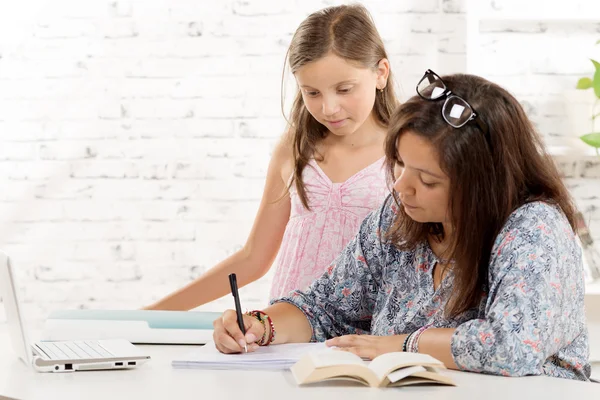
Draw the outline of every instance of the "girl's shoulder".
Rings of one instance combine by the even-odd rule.
[[[290,136],[292,135],[288,132],[284,132],[284,133],[279,140],[275,146],[272,155],[272,159],[284,160],[293,159],[293,140]]]
[[[276,144],[271,157],[271,161],[272,167],[276,169],[280,174],[283,181],[287,183],[293,172],[294,168],[293,145],[293,139],[290,131],[286,131],[282,136],[277,144]]]

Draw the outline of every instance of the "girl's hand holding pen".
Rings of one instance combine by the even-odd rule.
[[[248,315],[243,315],[243,318],[246,335],[243,334],[238,324],[236,310],[226,310],[220,318],[216,319],[213,323],[214,330],[213,337],[216,347],[220,352],[228,354],[244,352],[245,345],[247,345],[248,351],[254,351],[259,347],[258,343],[265,334],[265,327],[258,319]]]

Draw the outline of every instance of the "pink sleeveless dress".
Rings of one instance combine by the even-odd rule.
[[[304,208],[294,185],[290,186],[291,211],[277,259],[275,272],[270,293],[270,299],[286,296],[290,291],[297,289],[306,289],[316,278],[320,277],[330,264],[358,232],[361,223],[368,214],[382,204],[389,191],[386,184],[384,164],[385,156],[341,183],[333,183],[312,158],[304,169],[302,175],[306,190],[310,211]]]

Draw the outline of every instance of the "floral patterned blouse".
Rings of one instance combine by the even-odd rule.
[[[383,234],[392,224],[397,208],[391,195],[378,210],[370,214],[363,222],[357,235],[321,277],[314,281],[306,291],[293,291],[286,297],[271,302],[289,302],[304,312],[313,330],[312,341],[323,341],[332,337],[348,334],[394,335],[410,333],[427,324],[437,328],[456,328],[451,340],[451,350],[455,364],[463,370],[511,376],[544,375],[588,381],[590,374],[588,338],[584,312],[584,286],[581,253],[574,234],[565,216],[557,207],[541,202],[528,203],[512,213],[495,241],[490,260],[487,290],[477,307],[451,318],[444,316],[443,310],[452,289],[453,275],[450,270],[434,292],[432,270],[438,260],[426,242],[409,251],[401,251],[391,243],[382,240]]]

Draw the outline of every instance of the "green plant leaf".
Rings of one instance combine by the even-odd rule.
[[[590,60],[593,64],[596,70],[599,70],[600,68],[600,64],[599,62],[594,60],[595,59],[590,59]]]
[[[595,148],[600,148],[600,132],[594,132],[596,133],[591,133],[581,136],[580,139],[587,144]]]
[[[593,80],[587,77],[585,77],[580,79],[579,79],[578,83],[577,81],[576,89],[584,90],[589,89],[593,86]]]
[[[599,39],[596,43],[596,45],[600,44],[600,40]]]
[[[598,99],[600,99],[600,68],[597,68],[595,72],[592,83],[595,94]]]

